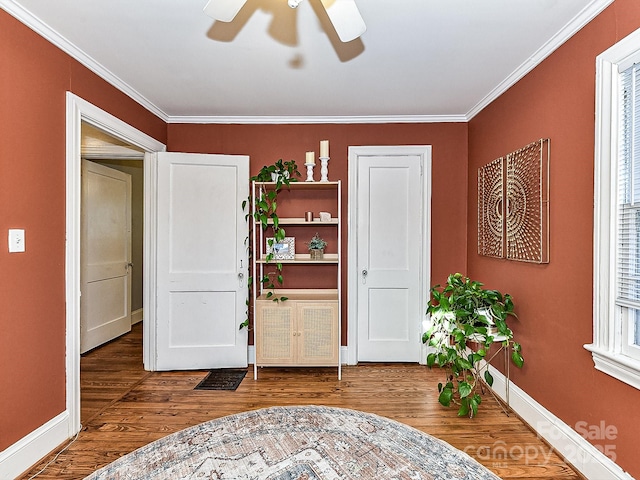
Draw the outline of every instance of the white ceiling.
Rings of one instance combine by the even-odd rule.
[[[341,44],[318,0],[304,0],[296,10],[289,9],[286,0],[249,0],[232,23],[215,22],[201,11],[207,0],[0,0],[1,6],[168,122],[307,122],[466,121],[514,83],[609,4],[613,0],[356,0],[368,30],[357,40]]]

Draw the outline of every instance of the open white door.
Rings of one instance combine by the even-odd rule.
[[[157,158],[158,171],[157,206],[157,314],[156,338],[157,370],[163,370],[247,367],[247,331],[238,327],[246,319],[247,281],[247,249],[245,241],[248,235],[248,226],[241,204],[249,196],[249,156],[241,156],[171,153],[158,153]]]
[[[358,163],[352,167],[357,179],[355,213],[356,226],[351,229],[356,248],[353,277],[357,282],[355,297],[357,341],[357,361],[396,362],[419,362],[421,353],[421,332],[424,315],[422,298],[425,294],[423,281],[425,260],[429,247],[425,243],[426,222],[424,204],[424,147],[392,147],[352,147],[361,149],[354,153],[350,149],[350,161]]]
[[[131,331],[131,175],[82,159],[81,242],[81,251],[80,354]]]

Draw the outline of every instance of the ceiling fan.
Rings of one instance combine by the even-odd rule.
[[[330,20],[334,27],[339,38],[343,42],[348,42],[362,35],[366,30],[366,26],[361,16],[357,6],[354,0],[320,0],[325,9]],[[228,22],[232,21],[243,6],[247,0],[209,0],[204,8],[204,12],[209,16],[219,21]],[[300,4],[302,0],[288,0],[288,4],[291,8],[295,8]]]

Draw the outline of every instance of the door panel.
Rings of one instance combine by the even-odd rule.
[[[389,321],[389,319],[400,318],[398,319],[408,318],[409,314],[408,309],[408,305],[409,299],[408,290],[404,288],[368,288],[369,299],[368,308],[370,313],[369,316],[368,335],[369,341],[408,341],[410,338],[408,324],[404,322]]]
[[[247,367],[247,332],[238,328],[246,316],[247,285],[246,281],[247,255],[245,243],[249,229],[240,204],[249,194],[249,160],[247,156],[202,155],[175,153],[159,153],[158,158],[158,257],[157,342],[157,366],[158,370],[240,367]]]
[[[129,267],[131,256],[131,176],[127,174],[86,160],[82,160],[81,239],[81,354],[131,330],[131,272]]]
[[[357,249],[359,278],[358,289],[358,361],[419,361],[422,312],[420,311],[422,246],[422,192],[421,159],[420,155],[379,155],[358,158],[357,227]]]

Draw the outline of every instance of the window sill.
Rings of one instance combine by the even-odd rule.
[[[596,369],[613,377],[640,390],[640,361],[635,360],[621,354],[615,354],[609,351],[600,348],[593,344],[588,344],[583,347],[591,352]]]

